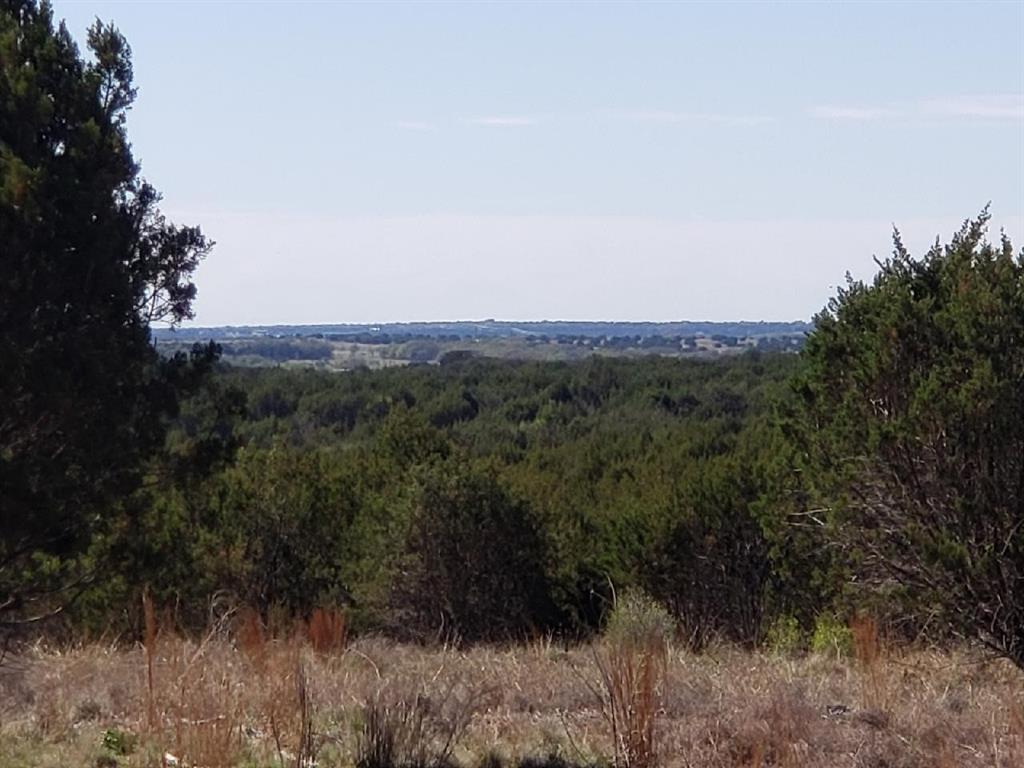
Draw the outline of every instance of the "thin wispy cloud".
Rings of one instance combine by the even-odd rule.
[[[980,95],[958,96],[912,102],[900,105],[822,105],[811,107],[807,112],[814,118],[829,120],[868,121],[891,118],[904,119],[938,118],[1024,121],[1024,94],[995,94],[991,95]]]
[[[927,113],[941,116],[1007,120],[1024,120],[1024,94],[997,94],[993,95],[957,97],[929,101],[922,103],[922,109]]]
[[[1024,94],[997,94],[993,95],[959,96],[909,102],[874,105],[854,104],[827,104],[811,106],[805,113],[815,119],[835,121],[866,122],[886,120],[939,119],[1024,120]],[[726,126],[753,127],[777,123],[779,118],[771,115],[699,111],[642,110],[621,112],[611,111],[597,116],[604,119],[623,120],[639,123],[674,125],[697,124],[714,124]],[[481,115],[461,120],[464,124],[488,128],[519,128],[539,125],[543,121],[536,116],[522,115]],[[439,129],[437,124],[419,120],[402,120],[391,123],[393,127],[410,131],[431,131]],[[578,115],[561,115],[566,119],[578,118]]]
[[[539,122],[536,118],[525,116],[483,116],[471,118],[467,121],[469,124],[486,127],[522,127],[535,125]]]
[[[656,111],[643,111],[624,113],[625,118],[639,122],[671,124],[700,123],[714,123],[726,125],[749,126],[768,124],[777,121],[774,117],[762,115],[735,114],[708,112],[694,112]]]
[[[409,120],[400,120],[392,123],[393,127],[404,130],[415,131],[430,131],[435,130],[436,126],[433,124],[425,121]]]
[[[899,112],[886,108],[851,106],[842,106],[825,105],[813,107],[809,111],[812,116],[819,119],[836,120],[870,121],[888,117],[898,116]]]

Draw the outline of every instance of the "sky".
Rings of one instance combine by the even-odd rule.
[[[94,17],[116,23],[133,48],[138,99],[128,119],[128,132],[145,177],[163,193],[163,210],[175,223],[200,225],[217,246],[197,272],[196,325],[414,321],[471,319],[806,320],[823,307],[847,273],[867,279],[890,249],[893,225],[917,254],[991,202],[993,238],[1003,227],[1019,249],[1024,243],[1024,2],[676,3],[120,3],[55,1],[55,10],[80,42]]]

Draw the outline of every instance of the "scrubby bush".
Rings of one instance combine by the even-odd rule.
[[[436,632],[463,640],[506,639],[532,633],[549,631],[558,625],[547,576],[548,549],[541,528],[528,503],[513,496],[488,468],[476,469],[446,462],[426,471],[421,478],[414,509],[409,523],[392,601],[404,626],[425,633]]]
[[[790,615],[784,615],[776,618],[769,626],[763,638],[763,646],[771,652],[780,655],[794,655],[805,648],[805,638],[804,633],[797,619]]]
[[[832,614],[822,614],[817,617],[811,637],[810,646],[812,652],[822,655],[830,655],[840,658],[849,657],[853,649],[853,637],[849,627]]]
[[[616,647],[643,649],[654,649],[667,647],[675,635],[677,624],[664,606],[642,591],[636,588],[627,590],[615,600],[603,633],[606,642]]]
[[[636,590],[629,590],[617,600],[609,618],[602,644],[595,652],[595,661],[600,674],[600,686],[595,688],[606,720],[610,728],[614,751],[614,761],[617,768],[653,768],[659,761],[657,723],[664,683],[668,647],[674,624],[666,609],[648,596]]]
[[[827,515],[830,539],[848,554],[857,573],[850,586],[880,597],[919,627],[972,636],[1024,668],[1024,318],[1024,254],[1015,251],[1005,234],[997,244],[987,240],[988,210],[956,231],[948,244],[937,243],[919,259],[910,255],[896,232],[893,253],[870,283],[850,280],[819,314],[802,355],[804,366],[795,386],[803,412],[804,468]]]

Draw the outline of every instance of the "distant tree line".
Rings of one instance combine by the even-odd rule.
[[[461,341],[477,341],[474,336],[376,333],[329,334],[315,333],[310,335],[280,336],[257,336],[220,341],[221,352],[230,358],[247,358],[258,363],[271,363],[309,361],[314,362],[331,360],[334,344],[344,343],[394,347],[394,357],[416,363],[438,362],[446,345],[456,344]],[[669,354],[695,352],[701,349],[703,343],[716,349],[733,349],[754,348],[766,351],[797,351],[803,346],[804,336],[740,338],[719,334],[708,336],[620,336],[600,337],[571,335],[515,337],[515,340],[528,346],[549,345],[578,347],[606,350],[647,350],[653,353]],[[157,346],[164,350],[180,350],[188,347],[177,341],[163,341]]]
[[[312,361],[329,360],[332,356],[332,344],[314,339],[283,339],[261,338],[252,340],[223,342],[220,346],[223,354],[230,357],[243,356],[253,356],[276,362],[308,360]]]
[[[543,337],[549,338],[568,337],[602,338],[663,336],[667,338],[690,336],[748,338],[799,336],[814,330],[811,322],[699,322],[689,321],[667,322],[559,321],[518,322],[486,320],[478,321],[365,324],[287,325],[201,328],[193,327],[154,330],[159,341],[187,342],[211,339],[218,341],[242,338],[264,337],[281,338],[298,337],[325,338],[329,340],[357,340],[361,343],[377,343],[380,338],[401,339],[427,339],[444,340]]]

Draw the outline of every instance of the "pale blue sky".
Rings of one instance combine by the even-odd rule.
[[[886,254],[893,222],[917,252],[991,200],[996,228],[1004,225],[1019,247],[1024,239],[1024,3],[942,3],[430,4],[116,3],[57,1],[54,6],[79,40],[94,16],[115,21],[133,46],[139,98],[128,127],[145,176],[165,194],[164,209],[176,221],[201,224],[219,246],[198,274],[197,324],[427,320],[490,317],[509,319],[803,319],[820,309],[846,271],[868,277],[874,254]]]

